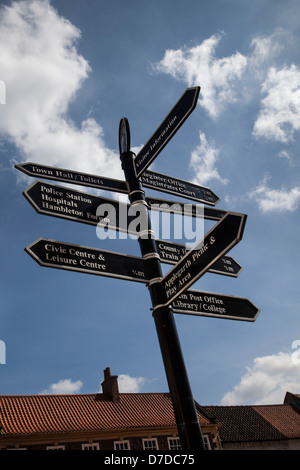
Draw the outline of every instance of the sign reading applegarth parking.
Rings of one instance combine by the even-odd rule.
[[[187,88],[182,96],[172,109],[165,119],[137,155],[134,161],[135,165],[135,170],[137,179],[144,172],[178,130],[195,108],[201,87],[193,87],[191,88]]]
[[[192,290],[188,290],[179,296],[172,304],[172,308],[175,313],[186,314],[219,318],[246,321],[255,321],[260,311],[255,305],[246,298],[236,297],[207,292],[201,292]]]
[[[28,162],[28,163],[15,164],[15,168],[16,168],[29,176],[37,176],[41,178],[53,180],[84,186],[92,187],[98,189],[118,192],[128,194],[127,182],[123,181],[85,173],[81,173],[71,170],[67,170]]]
[[[214,205],[220,200],[209,188],[203,187],[165,175],[149,171],[145,171],[141,176],[141,181],[143,186],[175,195],[192,200],[210,205]]]
[[[164,276],[160,282],[162,287],[163,306],[169,305],[182,293],[208,271],[211,266],[222,256],[238,243],[242,238],[247,216],[243,214],[228,212],[205,236],[201,241],[197,244]]]
[[[78,272],[117,278],[131,281],[146,282],[143,266],[143,262],[141,258],[83,246],[40,238],[24,249],[35,260],[42,266],[49,267]]]

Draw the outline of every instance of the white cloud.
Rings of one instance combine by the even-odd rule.
[[[118,377],[119,392],[124,393],[137,393],[139,392],[146,381],[146,379],[142,377],[132,377],[128,375],[124,374],[120,374]]]
[[[81,381],[78,381],[74,382],[70,379],[63,379],[55,383],[50,385],[47,389],[43,390],[40,394],[73,394],[78,392],[81,388],[83,384]]]
[[[300,361],[297,355],[298,351],[291,352],[280,352],[276,354],[262,357],[255,358],[252,365],[247,368],[247,372],[242,377],[238,385],[235,386],[233,390],[225,394],[222,400],[222,405],[242,405],[272,404],[283,403],[286,392],[299,393],[300,385]]]
[[[174,50],[166,50],[163,59],[152,67],[159,72],[169,74],[174,78],[185,82],[190,86],[201,86],[201,91],[199,99],[200,105],[204,107],[209,115],[213,118],[218,117],[226,104],[236,101],[235,88],[236,80],[241,78],[247,64],[247,58],[238,52],[228,57],[220,58],[215,58],[215,51],[223,35],[214,35],[203,41],[200,45],[193,47]]]
[[[268,75],[261,88],[262,92],[266,94],[265,98],[261,102],[261,110],[255,123],[253,133],[255,137],[264,137],[268,139],[285,143],[293,141],[295,131],[300,130],[300,70],[294,65],[278,70],[274,67],[270,67]]]
[[[250,46],[252,50],[248,57],[248,64],[255,67],[255,72],[260,68],[266,71],[266,66],[272,62],[277,56],[278,58],[290,41],[290,36],[289,32],[282,29],[277,29],[275,32],[267,36],[258,36],[254,38],[251,42]]]
[[[190,165],[195,173],[195,176],[192,181],[195,184],[199,184],[206,185],[210,181],[214,179],[222,182],[223,183],[227,183],[227,179],[222,179],[217,170],[216,165],[219,155],[219,150],[214,143],[210,143],[208,142],[204,133],[200,131],[199,133],[200,139],[200,145],[192,152],[190,160]]]
[[[1,53],[0,60],[1,79],[6,83],[6,105],[1,108],[0,123],[0,132],[16,144],[22,155],[22,159],[93,173],[111,175],[121,171],[117,155],[105,146],[102,129],[93,118],[86,119],[78,127],[70,119],[68,115],[69,106],[76,97],[90,71],[90,67],[86,60],[77,52],[76,44],[80,37],[80,31],[72,24],[57,13],[47,0],[30,0],[14,2],[9,6],[1,6],[0,33]]]
[[[267,185],[268,178],[264,178],[260,184],[252,191],[248,195],[250,199],[256,200],[261,211],[266,213],[267,212],[280,212],[287,211],[292,212],[298,209],[300,198],[300,186],[296,186],[289,191],[283,188],[278,190],[269,188]]]

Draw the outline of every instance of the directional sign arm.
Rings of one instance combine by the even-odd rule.
[[[246,298],[225,295],[208,292],[201,292],[192,290],[188,290],[179,296],[172,304],[172,308],[175,313],[194,315],[235,320],[248,321],[254,322],[256,319],[260,311],[252,302]]]
[[[139,177],[148,167],[165,146],[178,130],[195,108],[196,106],[200,90],[200,87],[187,88],[187,89],[155,132],[138,154],[135,160],[135,166],[136,176]]]
[[[83,246],[46,239],[40,238],[25,248],[26,252],[41,266],[103,276],[144,283],[148,281],[145,277],[142,258],[112,252]]]
[[[149,171],[145,171],[141,176],[141,181],[143,186],[160,191],[172,194],[185,198],[213,206],[219,202],[219,199],[213,191],[206,187],[204,187],[166,175]]]
[[[238,243],[242,238],[247,216],[242,214],[228,212],[205,236],[202,240],[189,251],[161,280],[162,297],[164,298],[162,305],[164,306],[169,305],[181,294],[207,272],[216,261]]]
[[[116,191],[116,192],[128,194],[128,187],[126,182],[96,175],[78,172],[71,170],[47,166],[30,162],[18,164],[14,167],[29,176],[43,178],[43,179],[59,181],[77,185],[96,188],[101,190]]]
[[[156,240],[156,244],[158,253],[160,257],[161,262],[163,263],[175,265],[191,248],[184,245],[168,241],[162,240]],[[223,256],[212,265],[208,272],[233,277],[238,277],[242,270],[242,268],[232,257],[228,256]]]

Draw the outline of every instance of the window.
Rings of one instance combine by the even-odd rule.
[[[180,439],[177,437],[171,437],[173,438],[168,438],[168,442],[169,450],[181,450],[181,446]]]
[[[143,439],[143,449],[146,450],[158,450],[158,446],[157,439],[155,438],[153,439]]]
[[[51,446],[46,446],[46,450],[65,450],[65,446],[63,445],[55,445]]]
[[[207,450],[211,450],[210,442],[208,436],[206,435],[203,436],[204,445],[204,449]]]
[[[114,441],[114,450],[130,450],[129,440],[123,440],[121,441]]]
[[[99,450],[99,443],[84,443],[86,444],[82,444],[82,450]]]
[[[14,448],[6,448],[6,450],[11,450],[16,451],[23,450],[27,450],[27,448],[16,447]]]

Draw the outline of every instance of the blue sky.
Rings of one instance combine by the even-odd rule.
[[[102,1],[64,0],[30,1],[0,2],[0,55],[1,243],[1,296],[0,339],[6,346],[5,364],[0,364],[1,394],[90,393],[99,391],[105,367],[120,376],[120,391],[160,392],[168,389],[152,314],[149,294],[144,284],[41,267],[24,252],[25,247],[40,237],[139,256],[138,242],[131,239],[99,240],[95,227],[37,214],[21,193],[35,180],[17,171],[13,164],[29,161],[123,180],[118,151],[118,128],[121,117],[126,116],[130,123],[132,149],[137,152],[147,141],[187,87],[201,86],[197,108],[153,163],[151,170],[208,187],[221,198],[216,208],[248,214],[243,240],[228,254],[242,265],[243,271],[237,279],[208,273],[193,285],[193,289],[249,298],[262,311],[254,323],[176,314],[175,318],[194,397],[202,405],[233,404],[282,403],[286,391],[300,393],[298,348],[300,343],[299,304],[299,222],[300,180],[299,165],[300,113],[299,2],[295,0],[200,0]],[[146,189],[147,196],[176,200],[170,195]],[[115,194],[104,192],[103,197],[117,198]],[[205,231],[214,223],[205,221]],[[164,265],[164,273],[172,267]]]

